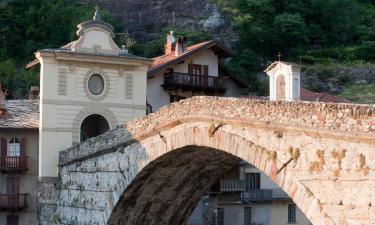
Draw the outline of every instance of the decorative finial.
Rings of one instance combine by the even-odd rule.
[[[117,33],[117,34],[120,38],[120,42],[122,45],[122,49],[120,53],[120,54],[123,53],[127,54],[128,53],[128,49],[135,45],[136,44],[136,40],[132,38],[131,37],[128,31],[127,30],[121,33]]]
[[[280,63],[281,61],[281,56],[282,56],[280,52],[278,52],[278,57]]]
[[[99,12],[100,7],[97,5],[95,8],[95,14],[93,18],[93,20],[98,21],[102,20],[101,19],[101,15],[100,17]]]

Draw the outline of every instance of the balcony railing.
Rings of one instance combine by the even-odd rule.
[[[0,194],[0,209],[9,209],[13,210],[26,208],[28,207],[27,196],[29,194]]]
[[[5,157],[0,157],[0,170],[3,171],[14,171],[27,170],[28,168],[28,157],[26,156],[7,156]]]
[[[269,201],[284,200],[288,200],[291,198],[281,189],[256,189],[252,190],[249,190],[241,193],[241,199],[244,201]]]
[[[187,90],[198,91],[202,91],[206,92],[209,91],[215,91],[224,92],[225,90],[223,83],[223,78],[215,76],[196,75],[184,73],[179,73],[173,72],[175,73],[165,74],[164,77],[164,82],[163,86],[165,90],[174,90],[181,89],[182,91]]]
[[[245,184],[244,180],[220,180],[220,191],[223,192],[240,192],[245,190]]]

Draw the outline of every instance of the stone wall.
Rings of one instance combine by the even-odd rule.
[[[246,161],[264,172],[289,194],[309,220],[314,224],[375,224],[375,194],[371,191],[375,184],[374,178],[375,158],[375,107],[367,105],[332,104],[293,102],[274,102],[212,97],[195,97],[163,108],[158,112],[131,122],[81,144],[60,152],[60,166],[58,182],[54,184],[41,184],[41,190],[39,194],[41,224],[171,224],[184,221],[190,214],[201,195],[205,193],[213,182],[241,159]],[[52,188],[56,190],[51,193],[47,192]]]

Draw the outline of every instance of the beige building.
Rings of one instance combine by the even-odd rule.
[[[57,176],[57,162],[58,152],[88,138],[94,137],[108,130],[135,118],[144,116],[146,112],[146,84],[147,70],[152,60],[129,55],[126,49],[120,49],[113,40],[115,36],[111,25],[101,20],[97,9],[94,18],[78,25],[78,39],[60,48],[39,50],[36,54],[36,60],[30,66],[40,63],[40,115],[39,138],[39,176],[46,181]]]
[[[0,121],[0,149],[1,153],[0,160],[0,225],[36,224],[37,216],[37,196],[38,168],[38,147],[39,107],[39,103],[35,100],[22,100],[4,101],[4,93],[0,92],[0,97],[2,101],[0,101]]]

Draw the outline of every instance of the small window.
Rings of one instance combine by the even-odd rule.
[[[9,225],[16,225],[20,224],[18,222],[19,217],[18,219],[18,215],[7,215],[7,220],[6,224]]]
[[[7,156],[20,156],[21,152],[20,146],[20,142],[18,138],[11,138],[9,141],[8,145],[8,149]]]
[[[252,221],[251,212],[251,207],[245,207],[244,210],[244,225],[251,225],[251,219]]]
[[[103,92],[104,88],[104,80],[102,76],[98,74],[93,74],[89,79],[88,84],[88,88],[91,94],[95,95],[99,95]]]
[[[217,211],[217,225],[224,225],[224,208],[218,208]]]
[[[288,204],[288,223],[296,223],[296,205],[294,204]]]

